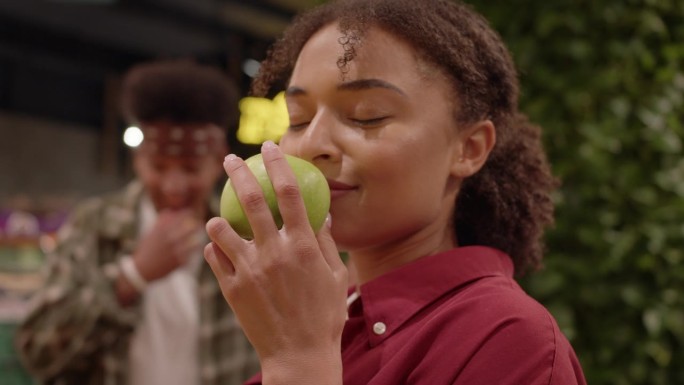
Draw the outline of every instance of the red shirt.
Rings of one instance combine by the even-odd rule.
[[[469,246],[422,258],[388,273],[360,287],[360,298],[351,304],[342,339],[342,353],[345,385],[377,385],[419,384],[426,385],[452,384],[457,385],[563,385],[586,384],[579,362],[567,339],[563,336],[551,314],[540,304],[526,294],[513,279],[513,264],[508,256],[492,248]],[[256,377],[247,384],[260,384],[260,377]]]

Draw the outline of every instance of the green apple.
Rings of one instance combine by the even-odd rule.
[[[285,154],[286,160],[294,172],[306,209],[309,221],[314,231],[318,231],[324,223],[330,207],[330,192],[328,184],[324,176],[318,168],[306,160]],[[230,179],[228,179],[222,192],[220,204],[220,215],[227,220],[233,229],[242,237],[246,239],[253,238],[252,230],[235,192]],[[247,159],[245,163],[255,176],[263,191],[268,205],[278,227],[282,227],[283,221],[278,206],[274,190],[265,168],[261,153]]]

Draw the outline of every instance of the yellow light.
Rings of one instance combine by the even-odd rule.
[[[242,99],[239,104],[240,112],[240,119],[237,137],[240,142],[248,144],[260,144],[267,140],[278,142],[289,126],[289,118],[285,101],[284,92],[279,92],[273,99],[253,97],[246,97]]]

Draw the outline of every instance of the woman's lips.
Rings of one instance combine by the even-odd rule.
[[[328,184],[330,189],[331,195],[331,199],[334,199],[344,195],[356,189],[356,187],[337,181],[328,179]]]

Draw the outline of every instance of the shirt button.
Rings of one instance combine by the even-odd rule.
[[[376,335],[381,335],[385,333],[386,331],[386,325],[382,322],[376,322],[373,326],[373,330]]]

